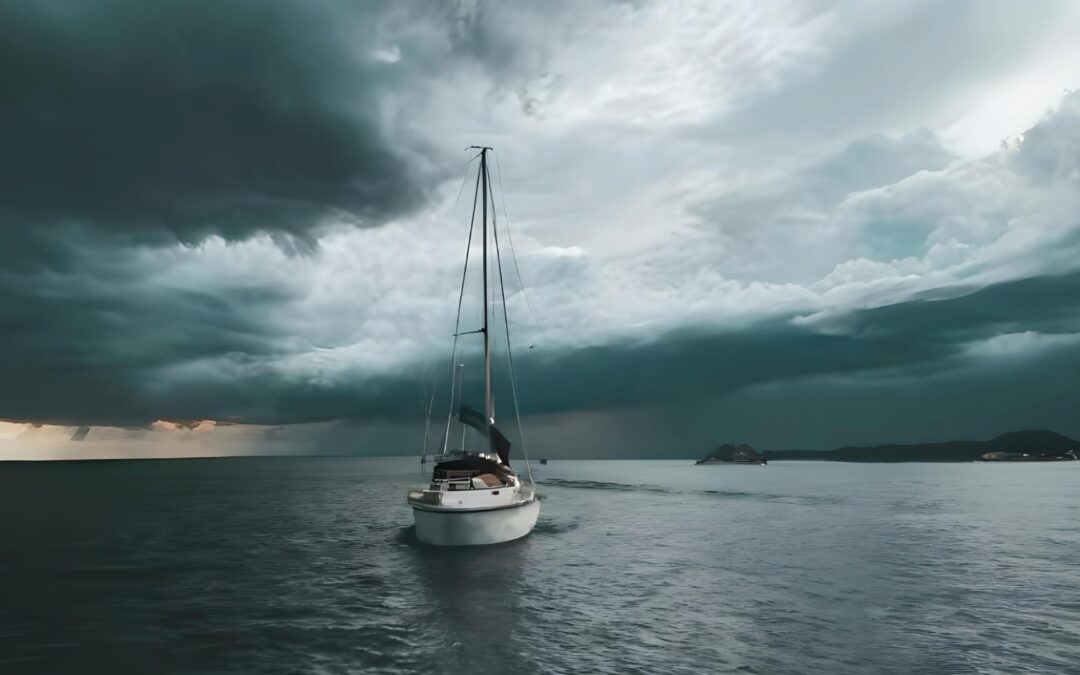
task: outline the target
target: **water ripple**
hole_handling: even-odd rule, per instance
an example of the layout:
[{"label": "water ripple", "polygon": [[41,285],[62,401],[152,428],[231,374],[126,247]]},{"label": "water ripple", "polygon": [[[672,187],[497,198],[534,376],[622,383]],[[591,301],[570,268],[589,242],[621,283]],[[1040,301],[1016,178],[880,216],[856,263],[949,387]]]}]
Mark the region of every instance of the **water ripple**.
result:
[{"label": "water ripple", "polygon": [[537,528],[528,539],[483,549],[437,549],[417,543],[403,494],[418,480],[412,461],[296,458],[242,461],[139,462],[0,467],[0,509],[15,516],[0,520],[0,672],[350,673],[651,673],[1075,673],[1080,662],[1079,527],[1075,519],[1075,472],[1034,467],[879,465],[808,463],[753,472],[699,471],[693,465],[655,462],[554,463],[537,472],[548,493]]}]

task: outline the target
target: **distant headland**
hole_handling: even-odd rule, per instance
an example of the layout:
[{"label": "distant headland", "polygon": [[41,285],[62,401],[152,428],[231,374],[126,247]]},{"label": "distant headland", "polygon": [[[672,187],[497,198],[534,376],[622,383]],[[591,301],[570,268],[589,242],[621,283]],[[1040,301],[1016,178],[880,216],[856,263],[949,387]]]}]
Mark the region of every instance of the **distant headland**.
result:
[{"label": "distant headland", "polygon": [[1057,461],[1075,459],[1080,453],[1080,442],[1050,431],[1040,430],[1008,432],[988,441],[953,441],[934,443],[908,444],[895,444],[858,447],[850,446],[828,451],[802,450],[765,451],[764,456],[769,460],[820,460],[858,462],[950,462],[987,461]]},{"label": "distant headland", "polygon": [[696,462],[696,464],[767,464],[766,458],[747,444],[725,444],[717,447],[704,457]]}]

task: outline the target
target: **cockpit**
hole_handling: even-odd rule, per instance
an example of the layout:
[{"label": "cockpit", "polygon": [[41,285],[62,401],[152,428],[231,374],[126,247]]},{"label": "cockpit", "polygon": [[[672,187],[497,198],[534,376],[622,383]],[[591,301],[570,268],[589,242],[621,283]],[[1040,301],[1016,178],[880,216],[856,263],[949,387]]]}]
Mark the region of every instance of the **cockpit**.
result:
[{"label": "cockpit", "polygon": [[433,472],[431,489],[436,490],[444,489],[453,491],[460,490],[491,489],[514,485],[513,475],[509,468],[496,459],[483,455],[467,455],[461,458],[436,464]]}]

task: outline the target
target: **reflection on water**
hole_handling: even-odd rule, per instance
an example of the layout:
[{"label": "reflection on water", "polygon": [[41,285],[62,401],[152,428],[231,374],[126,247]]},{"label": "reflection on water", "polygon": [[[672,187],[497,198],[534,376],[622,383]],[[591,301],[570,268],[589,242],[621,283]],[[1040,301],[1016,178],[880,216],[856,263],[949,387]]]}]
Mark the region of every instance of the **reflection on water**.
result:
[{"label": "reflection on water", "polygon": [[482,672],[494,672],[506,667],[508,660],[515,657],[515,639],[520,635],[522,582],[522,567],[530,545],[529,538],[492,546],[476,547],[434,547],[417,542],[410,529],[410,581],[417,583],[422,590],[429,610],[428,617],[444,643],[439,655],[443,669],[449,672],[463,672],[467,669],[480,667]]}]

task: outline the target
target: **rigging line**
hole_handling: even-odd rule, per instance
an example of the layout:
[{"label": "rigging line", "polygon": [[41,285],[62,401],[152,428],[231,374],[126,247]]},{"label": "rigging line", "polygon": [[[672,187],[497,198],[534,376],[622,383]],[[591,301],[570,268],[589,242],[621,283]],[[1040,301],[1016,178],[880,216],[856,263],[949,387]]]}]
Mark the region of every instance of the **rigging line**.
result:
[{"label": "rigging line", "polygon": [[[417,384],[420,401],[420,408],[422,412],[427,412],[428,389],[427,388],[427,372],[420,374]],[[427,442],[429,414],[425,421],[425,426],[423,447],[422,456],[426,456]]]},{"label": "rigging line", "polygon": [[511,346],[505,294],[505,289],[498,235],[493,218],[493,233],[498,271],[500,293],[502,301],[502,305],[509,371],[513,404],[519,434],[521,438],[522,452],[530,484],[535,486],[527,453],[524,430],[522,425],[516,390],[516,374]]},{"label": "rigging line", "polygon": [[421,465],[425,464],[428,448],[429,435],[431,423],[431,416],[433,408],[434,399],[436,395],[438,386],[438,378],[433,378],[431,394],[428,402],[426,414],[424,436],[424,441],[422,459]]},{"label": "rigging line", "polygon": [[479,155],[475,155],[468,160],[465,168],[464,168],[462,181],[454,203],[455,208],[459,202],[463,189],[468,177],[469,167],[473,161],[475,161]]},{"label": "rigging line", "polygon": [[540,324],[528,298],[521,275],[512,238],[512,233],[510,227],[510,221],[506,204],[505,191],[503,187],[501,165],[498,154],[493,150],[492,152],[495,156],[498,173],[498,178],[500,185],[500,193],[502,196],[503,208],[505,219],[505,227],[514,265],[515,271],[527,309],[533,321],[536,333],[540,335]]},{"label": "rigging line", "polygon": [[[428,399],[427,382],[427,374],[426,370],[422,375],[419,383],[421,400],[421,411],[425,413],[425,420],[423,440],[422,453],[420,464],[421,466],[421,473],[423,473],[423,466],[426,462],[426,458],[428,446],[430,423],[430,405],[425,405]],[[434,393],[432,393],[431,401],[433,401]]]},{"label": "rigging line", "polygon": [[456,354],[460,330],[461,310],[471,248],[471,242],[474,230],[477,203],[480,185],[480,171],[478,171],[476,183],[474,189],[474,197],[464,264],[458,302],[454,333],[455,333],[450,363],[450,372],[452,380],[451,387],[450,403],[444,436],[443,453],[446,455],[454,404],[453,380],[455,376],[456,360]]}]

